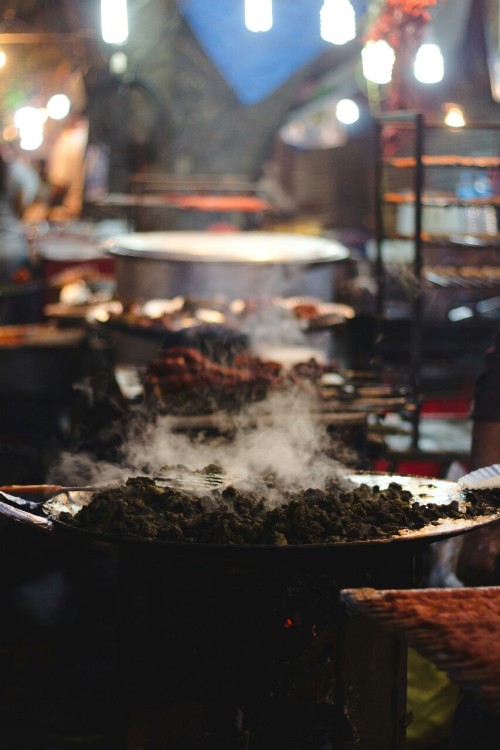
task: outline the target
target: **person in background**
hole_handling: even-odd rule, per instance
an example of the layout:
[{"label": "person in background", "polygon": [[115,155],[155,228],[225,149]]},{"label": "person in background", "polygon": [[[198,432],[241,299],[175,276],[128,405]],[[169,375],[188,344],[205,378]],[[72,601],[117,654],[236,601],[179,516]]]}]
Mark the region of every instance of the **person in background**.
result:
[{"label": "person in background", "polygon": [[11,164],[4,159],[4,155],[0,150],[0,284],[7,287],[30,280],[31,276],[29,252],[28,244],[23,224],[16,212]]},{"label": "person in background", "polygon": [[[491,344],[485,352],[483,370],[476,380],[474,388],[473,408],[471,413],[472,423],[471,452],[470,462],[472,470],[500,463],[500,328],[495,331]],[[466,585],[500,585],[500,521],[481,529],[465,535],[461,544],[457,567],[457,576]]]},{"label": "person in background", "polygon": [[15,216],[21,219],[38,198],[41,185],[40,175],[23,152],[13,143],[1,144],[2,156],[6,164],[7,169],[5,190],[7,199]]},{"label": "person in background", "polygon": [[84,162],[88,139],[88,120],[84,114],[74,110],[68,116],[66,124],[53,146],[48,162],[47,175],[50,188],[48,218],[61,219],[74,219],[79,217],[82,211],[85,174]]},{"label": "person in background", "polygon": [[[500,585],[500,522],[496,522],[484,528],[469,532],[465,535],[452,538],[433,546],[436,550],[433,560],[434,564],[429,577],[428,586],[473,586]],[[470,455],[470,469],[474,470],[500,463],[500,327],[494,335],[490,346],[486,349],[484,359],[484,368],[475,381],[471,414],[472,424]]]},{"label": "person in background", "polygon": [[16,212],[15,199],[12,190],[13,181],[11,170],[11,163],[6,161],[0,148],[0,324],[5,325],[25,324],[38,322],[41,317],[41,304],[42,295],[40,281],[37,277],[37,272],[30,253],[30,247],[23,222]]},{"label": "person in background", "polygon": [[473,425],[471,447],[471,470],[500,463],[500,327],[495,333],[491,344],[485,352],[484,365],[484,370],[475,381],[474,400],[472,415]]}]

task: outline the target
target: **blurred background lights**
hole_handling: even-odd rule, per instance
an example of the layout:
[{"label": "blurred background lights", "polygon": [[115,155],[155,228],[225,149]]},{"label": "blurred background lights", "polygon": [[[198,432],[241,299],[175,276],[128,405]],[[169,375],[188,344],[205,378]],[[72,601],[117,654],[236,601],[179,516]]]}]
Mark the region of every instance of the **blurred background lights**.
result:
[{"label": "blurred background lights", "polygon": [[349,0],[325,0],[320,12],[320,32],[322,39],[333,44],[339,45],[343,45],[355,38],[356,34],[356,21],[354,8]]},{"label": "blurred background lights", "polygon": [[18,131],[14,124],[7,124],[3,129],[2,133],[2,137],[5,142],[11,142],[16,140],[18,135]]},{"label": "blurred background lights", "polygon": [[43,127],[47,119],[47,110],[30,106],[26,106],[18,109],[14,116],[14,123],[19,132],[20,144],[21,149],[26,150],[35,150],[41,146],[43,142]]},{"label": "blurred background lights", "polygon": [[460,128],[465,126],[466,122],[464,112],[462,108],[459,105],[451,103],[445,103],[443,107],[445,115],[444,116],[444,121],[447,126],[452,127]]},{"label": "blurred background lights", "polygon": [[364,77],[369,81],[379,84],[385,84],[390,82],[392,78],[392,71],[395,59],[395,53],[391,46],[384,40],[379,40],[375,41],[368,41],[361,51],[362,61],[362,68]]},{"label": "blurred background lights", "polygon": [[17,110],[14,116],[14,123],[19,131],[30,129],[38,122],[38,112],[36,108],[31,106],[24,106]]},{"label": "blurred background lights", "polygon": [[273,25],[273,19],[272,0],[245,0],[244,9],[245,25],[248,30],[254,32],[265,32],[270,30]]},{"label": "blurred background lights", "polygon": [[121,51],[117,51],[111,55],[109,62],[109,66],[110,72],[116,75],[122,75],[126,72],[128,65],[128,59],[126,54]]},{"label": "blurred background lights", "polygon": [[437,44],[426,43],[421,45],[417,52],[414,65],[414,74],[417,80],[422,83],[431,84],[440,82],[444,76],[444,60],[440,49]]},{"label": "blurred background lights", "polygon": [[7,59],[5,52],[2,50],[0,50],[0,68],[2,68],[6,65]]},{"label": "blurred background lights", "polygon": [[37,149],[42,145],[43,141],[43,133],[42,129],[37,131],[31,131],[24,133],[22,133],[19,144],[21,149],[28,151],[33,151]]},{"label": "blurred background lights", "polygon": [[125,43],[128,38],[129,29],[128,24],[128,17],[127,0],[101,0],[101,32],[103,41],[107,43],[119,45]]},{"label": "blurred background lights", "polygon": [[336,115],[339,122],[347,125],[352,124],[358,121],[360,114],[358,105],[352,99],[342,99],[337,103],[336,110]]},{"label": "blurred background lights", "polygon": [[52,96],[47,103],[47,113],[50,118],[56,120],[64,119],[68,115],[70,108],[70,100],[65,94],[57,94]]}]

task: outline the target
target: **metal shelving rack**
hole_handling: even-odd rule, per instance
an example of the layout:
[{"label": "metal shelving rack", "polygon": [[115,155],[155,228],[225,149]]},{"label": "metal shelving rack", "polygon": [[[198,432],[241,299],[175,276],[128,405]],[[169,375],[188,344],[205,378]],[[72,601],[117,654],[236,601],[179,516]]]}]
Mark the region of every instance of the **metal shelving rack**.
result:
[{"label": "metal shelving rack", "polygon": [[[500,123],[473,122],[460,129],[452,129],[443,123],[426,123],[423,113],[414,111],[386,112],[375,119],[375,244],[376,248],[375,273],[377,284],[376,315],[381,332],[386,315],[387,297],[387,273],[383,250],[384,239],[410,239],[412,244],[412,270],[414,278],[414,291],[411,301],[409,355],[409,384],[415,398],[415,409],[412,416],[412,447],[417,448],[419,440],[421,385],[421,372],[423,357],[423,309],[425,295],[424,282],[428,280],[423,275],[426,247],[460,247],[475,250],[496,247],[500,247],[500,233],[476,233],[471,237],[454,236],[424,231],[423,212],[425,207],[494,207],[497,213],[500,206],[500,197],[496,195],[481,197],[462,198],[451,192],[431,193],[426,189],[425,178],[429,170],[485,170],[500,169],[500,137],[496,138],[495,153],[481,156],[439,154],[435,155],[426,153],[426,138],[430,130],[448,132],[469,132],[475,130],[489,130],[500,135]],[[389,206],[394,209],[405,204],[413,207],[413,232],[411,236],[388,230],[386,213]],[[395,156],[386,154],[384,138],[388,128],[393,129],[393,135],[399,131],[407,133],[411,147],[409,156]],[[392,192],[387,189],[387,170],[405,170],[412,175],[406,182],[405,193]],[[500,291],[500,274],[497,285]],[[471,266],[478,261],[473,258]]]}]

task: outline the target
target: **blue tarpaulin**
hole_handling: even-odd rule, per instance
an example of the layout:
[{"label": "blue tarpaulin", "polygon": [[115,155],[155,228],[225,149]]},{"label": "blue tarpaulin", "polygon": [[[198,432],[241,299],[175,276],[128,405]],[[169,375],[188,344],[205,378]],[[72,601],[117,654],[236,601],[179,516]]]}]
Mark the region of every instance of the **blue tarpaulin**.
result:
[{"label": "blue tarpaulin", "polygon": [[[207,55],[243,104],[252,105],[266,98],[288,79],[331,46],[320,37],[320,10],[324,0],[273,0],[273,28],[267,32],[253,33],[246,29],[244,19],[244,0],[179,0],[179,9]],[[358,18],[366,9],[366,0],[352,1]]]}]

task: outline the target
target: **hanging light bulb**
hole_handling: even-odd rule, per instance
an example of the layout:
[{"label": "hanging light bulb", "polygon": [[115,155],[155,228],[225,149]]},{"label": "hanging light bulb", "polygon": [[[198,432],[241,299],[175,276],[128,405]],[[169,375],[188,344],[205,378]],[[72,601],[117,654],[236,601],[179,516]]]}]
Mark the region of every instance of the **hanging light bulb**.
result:
[{"label": "hanging light bulb", "polygon": [[70,111],[71,103],[68,97],[64,94],[56,94],[51,97],[47,103],[47,111],[48,115],[51,119],[58,120],[64,119]]},{"label": "hanging light bulb", "polygon": [[110,72],[116,75],[123,75],[127,72],[128,60],[127,56],[124,52],[118,51],[111,55],[109,62],[109,66]]},{"label": "hanging light bulb", "polygon": [[101,31],[103,40],[107,43],[119,45],[125,43],[128,37],[129,30],[128,27],[128,19],[127,0],[101,0]]},{"label": "hanging light bulb", "polygon": [[438,45],[433,43],[424,43],[419,48],[416,55],[414,66],[414,72],[416,79],[422,83],[432,84],[440,82],[444,76],[444,60],[440,49]]},{"label": "hanging light bulb", "polygon": [[463,110],[458,104],[452,103],[444,103],[443,108],[445,113],[444,118],[444,122],[448,127],[457,128],[464,127],[466,123],[465,115]]},{"label": "hanging light bulb", "polygon": [[341,99],[336,106],[336,116],[340,123],[348,125],[353,124],[359,120],[360,114],[358,104],[350,99]]},{"label": "hanging light bulb", "polygon": [[379,40],[375,41],[368,41],[361,51],[363,75],[369,81],[379,84],[385,84],[390,82],[392,78],[392,71],[395,59],[395,53],[391,46],[384,40]]},{"label": "hanging light bulb", "polygon": [[254,32],[265,32],[271,30],[273,23],[272,0],[245,0],[244,12],[245,14],[245,25],[248,30]]},{"label": "hanging light bulb", "polygon": [[14,118],[14,123],[19,132],[20,146],[23,150],[36,150],[43,142],[43,127],[47,119],[47,110],[30,106],[25,106],[16,111]]},{"label": "hanging light bulb", "polygon": [[356,21],[354,8],[349,0],[325,0],[320,12],[320,33],[323,40],[338,45],[343,45],[355,38],[356,32]]}]

